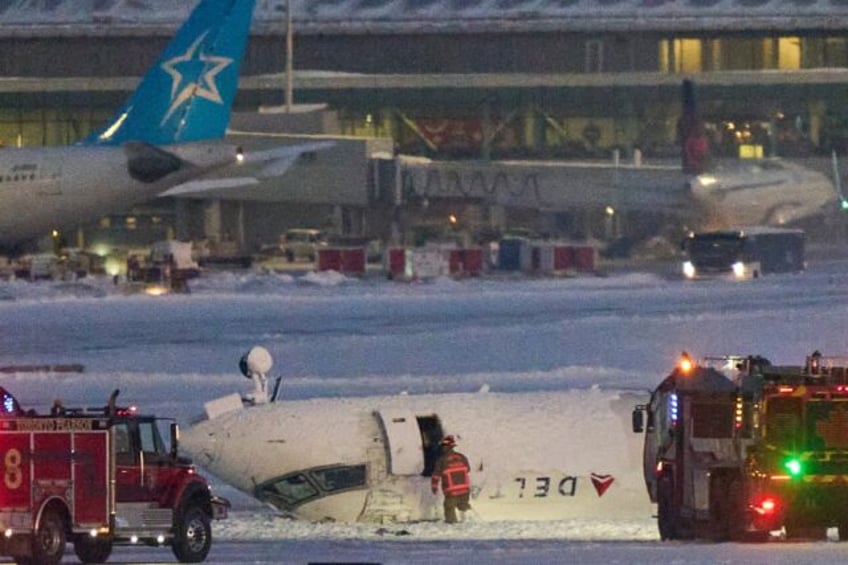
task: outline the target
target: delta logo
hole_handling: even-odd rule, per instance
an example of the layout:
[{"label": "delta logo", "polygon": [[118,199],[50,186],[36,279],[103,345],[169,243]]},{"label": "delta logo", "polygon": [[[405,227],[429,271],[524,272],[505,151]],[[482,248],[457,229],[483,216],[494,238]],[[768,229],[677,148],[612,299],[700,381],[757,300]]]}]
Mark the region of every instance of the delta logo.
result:
[{"label": "delta logo", "polygon": [[606,474],[600,474],[592,472],[590,476],[591,481],[597,493],[598,497],[602,497],[615,480],[613,476]]}]

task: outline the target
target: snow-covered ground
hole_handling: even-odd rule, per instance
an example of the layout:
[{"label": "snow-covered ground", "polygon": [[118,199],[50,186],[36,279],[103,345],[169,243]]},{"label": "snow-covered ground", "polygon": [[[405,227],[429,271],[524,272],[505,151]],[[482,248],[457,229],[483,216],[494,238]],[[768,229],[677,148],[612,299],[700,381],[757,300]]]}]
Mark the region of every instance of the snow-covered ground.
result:
[{"label": "snow-covered ground", "polygon": [[[409,393],[472,392],[484,387],[501,392],[561,390],[597,386],[607,389],[648,390],[666,374],[682,349],[696,355],[761,354],[778,363],[799,363],[816,348],[827,355],[848,354],[844,322],[848,304],[848,262],[813,263],[806,273],[743,282],[670,280],[650,273],[621,273],[602,278],[534,279],[504,277],[408,284],[376,279],[350,279],[330,274],[297,276],[218,272],[193,282],[191,295],[154,297],[121,295],[107,280],[72,283],[0,283],[0,365],[84,364],[84,373],[11,373],[0,379],[26,405],[45,409],[60,395],[67,405],[102,405],[113,388],[121,388],[121,399],[188,425],[208,399],[251,387],[238,371],[237,361],[252,345],[264,345],[276,358],[272,375],[282,374],[286,398]],[[215,524],[216,541],[210,563],[404,562],[556,563],[673,562],[702,563],[827,563],[845,558],[841,543],[743,544],[659,543],[652,517],[634,521],[510,522],[470,522],[454,527],[430,523],[385,526],[300,523],[283,519],[216,481],[215,488],[236,502],[232,519]],[[170,561],[168,550],[116,550],[113,562]]]}]

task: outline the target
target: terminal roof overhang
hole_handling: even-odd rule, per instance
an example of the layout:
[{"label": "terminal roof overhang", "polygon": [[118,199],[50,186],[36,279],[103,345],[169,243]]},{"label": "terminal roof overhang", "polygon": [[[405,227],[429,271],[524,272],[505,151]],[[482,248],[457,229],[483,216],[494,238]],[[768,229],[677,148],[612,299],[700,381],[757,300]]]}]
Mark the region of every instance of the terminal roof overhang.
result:
[{"label": "terminal roof overhang", "polygon": [[[684,75],[653,72],[600,73],[596,74],[570,73],[418,74],[371,74],[295,71],[293,89],[304,91],[378,91],[401,90],[438,90],[535,89],[634,87],[678,87]],[[708,72],[690,75],[701,88],[750,86],[765,87],[773,85],[848,85],[848,69],[835,69],[813,69],[786,71],[772,70]],[[0,94],[83,92],[128,92],[133,90],[139,81],[138,77],[0,77]],[[280,91],[285,81],[282,74],[243,76],[240,80],[240,89],[247,91]]]},{"label": "terminal roof overhang", "polygon": [[[776,33],[796,33],[800,30],[844,32],[848,9],[846,0],[299,0],[292,3],[292,17],[297,34],[375,34],[563,32],[649,32],[705,34],[720,32],[769,31]],[[193,3],[175,3],[171,0],[59,0],[47,3],[42,0],[0,1],[0,37],[35,37],[142,35],[170,35],[188,13]],[[253,34],[282,33],[286,0],[256,3]]]}]

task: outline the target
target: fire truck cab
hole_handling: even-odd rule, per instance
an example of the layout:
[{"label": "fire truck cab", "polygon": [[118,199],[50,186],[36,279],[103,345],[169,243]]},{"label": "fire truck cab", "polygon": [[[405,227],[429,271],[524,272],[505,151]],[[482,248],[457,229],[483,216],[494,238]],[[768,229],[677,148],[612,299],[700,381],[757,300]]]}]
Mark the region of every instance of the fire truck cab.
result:
[{"label": "fire truck cab", "polygon": [[116,390],[105,407],[93,409],[67,409],[56,405],[48,416],[23,410],[11,394],[0,388],[0,458],[4,469],[0,492],[0,554],[11,556],[18,563],[56,564],[60,562],[67,542],[72,543],[77,557],[84,563],[106,562],[114,545],[140,544],[169,546],[181,562],[199,562],[204,560],[211,546],[211,519],[226,517],[229,501],[211,494],[207,481],[197,473],[190,460],[178,455],[178,429],[175,422],[170,423],[170,448],[159,431],[159,418],[137,414],[134,407],[116,407]]},{"label": "fire truck cab", "polygon": [[645,434],[643,469],[649,496],[656,503],[659,533],[662,539],[698,538],[767,540],[772,532],[781,530],[786,537],[824,538],[828,527],[837,527],[840,539],[848,537],[848,365],[814,352],[802,366],[776,366],[760,356],[731,356],[708,359],[696,364],[685,352],[676,368],[655,388],[647,405],[637,405],[633,415],[633,431]]}]

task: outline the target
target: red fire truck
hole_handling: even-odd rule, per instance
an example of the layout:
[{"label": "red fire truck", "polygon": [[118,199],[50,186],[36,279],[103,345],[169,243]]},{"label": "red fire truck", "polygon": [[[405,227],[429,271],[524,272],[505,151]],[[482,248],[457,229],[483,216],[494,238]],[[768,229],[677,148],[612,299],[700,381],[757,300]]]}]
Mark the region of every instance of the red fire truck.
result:
[{"label": "red fire truck", "polygon": [[48,416],[23,410],[13,395],[0,387],[0,460],[3,466],[0,490],[0,554],[10,556],[18,563],[53,565],[61,561],[67,541],[72,543],[77,556],[83,563],[101,563],[107,560],[114,545],[130,544],[169,545],[180,562],[199,562],[204,560],[211,546],[211,520],[226,517],[229,504],[228,500],[212,495],[207,481],[197,473],[191,461],[178,455],[178,429],[175,422],[170,422],[170,450],[160,434],[157,417],[136,414],[136,409],[116,406],[118,390],[113,393],[105,407],[96,409],[65,409],[57,404]]},{"label": "red fire truck", "polygon": [[767,539],[779,529],[787,538],[824,538],[828,527],[836,527],[840,540],[848,540],[848,358],[824,357],[816,351],[802,366],[778,366],[759,356],[731,356],[708,359],[696,364],[686,353],[675,368],[652,393],[649,404],[637,406],[633,416],[634,432],[645,432],[643,472],[651,501],[657,504],[658,529],[662,539],[702,537],[717,539]]}]

